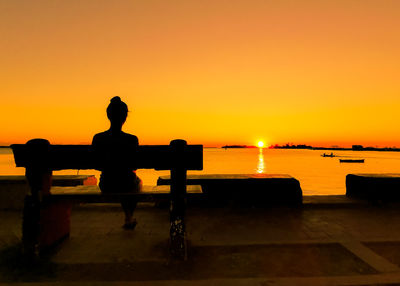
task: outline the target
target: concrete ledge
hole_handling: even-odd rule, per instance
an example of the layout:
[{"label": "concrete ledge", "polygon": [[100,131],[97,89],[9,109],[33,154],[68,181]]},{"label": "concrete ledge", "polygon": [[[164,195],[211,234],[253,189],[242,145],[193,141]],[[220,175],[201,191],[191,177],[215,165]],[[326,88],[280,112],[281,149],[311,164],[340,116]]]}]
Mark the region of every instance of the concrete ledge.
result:
[{"label": "concrete ledge", "polygon": [[[204,195],[204,202],[208,204],[224,205],[232,202],[241,205],[267,206],[272,205],[298,206],[302,204],[302,192],[299,181],[289,175],[281,174],[209,174],[205,175],[187,175],[187,185],[201,185]],[[160,176],[157,182],[158,185],[170,185],[170,176]]]},{"label": "concrete ledge", "polygon": [[394,201],[392,200],[400,201],[400,174],[391,174],[348,174],[346,177],[346,196],[354,198],[359,198],[366,199],[372,201]]},{"label": "concrete ledge", "polygon": [[[68,186],[89,185],[93,185],[97,184],[97,179],[96,181],[95,175],[54,175],[52,178],[52,186]],[[15,175],[17,176],[0,176],[0,183],[1,185],[6,184],[27,184],[27,182],[25,176],[19,175]]]},{"label": "concrete ledge", "polygon": [[304,195],[303,198],[303,207],[312,208],[344,208],[365,207],[369,203],[364,200],[355,198],[351,198],[344,195]]},{"label": "concrete ledge", "polygon": [[[30,189],[25,176],[0,176],[0,209],[23,209],[24,200],[25,196],[30,193]],[[53,177],[52,186],[70,186],[87,185],[91,185],[96,184],[96,179],[94,175],[57,175]]]}]

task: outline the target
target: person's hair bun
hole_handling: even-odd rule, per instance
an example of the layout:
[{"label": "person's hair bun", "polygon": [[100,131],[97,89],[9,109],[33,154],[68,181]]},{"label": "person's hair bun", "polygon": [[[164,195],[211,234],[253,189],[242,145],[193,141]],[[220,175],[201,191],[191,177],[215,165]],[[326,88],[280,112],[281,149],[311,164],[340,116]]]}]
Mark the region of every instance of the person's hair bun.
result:
[{"label": "person's hair bun", "polygon": [[122,118],[123,116],[124,120],[122,121],[125,121],[128,112],[128,108],[125,102],[123,102],[119,96],[114,96],[110,101],[110,103],[107,108],[107,116],[110,120],[114,118]]},{"label": "person's hair bun", "polygon": [[122,101],[120,97],[118,96],[113,97],[110,101],[110,103],[114,104],[119,103],[123,102]]}]

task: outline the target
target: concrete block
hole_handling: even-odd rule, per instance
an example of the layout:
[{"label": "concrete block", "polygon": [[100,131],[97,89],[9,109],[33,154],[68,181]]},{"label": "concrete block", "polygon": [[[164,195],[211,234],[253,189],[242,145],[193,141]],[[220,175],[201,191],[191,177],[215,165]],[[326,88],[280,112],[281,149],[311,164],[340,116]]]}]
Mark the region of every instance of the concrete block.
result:
[{"label": "concrete block", "polygon": [[[24,197],[30,193],[29,186],[25,176],[0,176],[0,209],[22,209],[24,204]],[[94,175],[57,175],[53,177],[52,186],[67,186],[90,185],[96,185],[97,181]]]},{"label": "concrete block", "polygon": [[[222,205],[233,202],[234,204],[250,206],[267,206],[274,205],[297,206],[302,205],[302,192],[299,181],[289,175],[279,174],[208,174],[204,175],[187,175],[187,185],[201,185],[205,202],[212,204]],[[158,185],[170,185],[170,176],[160,176],[157,182]]]},{"label": "concrete block", "polygon": [[400,200],[400,174],[391,174],[348,174],[346,177],[346,196],[350,197],[367,199],[373,201],[380,201],[378,200],[387,201]]}]

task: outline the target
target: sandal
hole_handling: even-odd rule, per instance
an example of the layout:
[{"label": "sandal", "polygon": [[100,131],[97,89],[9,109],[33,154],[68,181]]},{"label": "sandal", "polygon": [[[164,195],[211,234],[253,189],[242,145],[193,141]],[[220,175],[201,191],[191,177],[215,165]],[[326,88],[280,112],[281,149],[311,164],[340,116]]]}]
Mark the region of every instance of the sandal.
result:
[{"label": "sandal", "polygon": [[131,230],[135,229],[136,225],[137,225],[137,221],[135,219],[134,221],[127,223],[124,224],[123,227],[125,230]]}]

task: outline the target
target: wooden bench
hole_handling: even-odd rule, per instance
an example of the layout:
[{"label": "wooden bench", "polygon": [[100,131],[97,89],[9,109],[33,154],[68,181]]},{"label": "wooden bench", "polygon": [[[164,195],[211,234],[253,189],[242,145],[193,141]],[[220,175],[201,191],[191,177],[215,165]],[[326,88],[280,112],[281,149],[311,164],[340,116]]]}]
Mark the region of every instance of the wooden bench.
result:
[{"label": "wooden bench", "polygon": [[[17,144],[11,145],[14,155],[15,162],[17,167],[25,167],[27,180],[30,188],[30,195],[26,196],[23,214],[23,235],[22,239],[25,252],[36,256],[46,246],[68,235],[70,231],[69,222],[70,205],[64,201],[105,202],[116,202],[124,198],[134,196],[140,197],[142,194],[129,194],[125,193],[115,194],[102,194],[80,195],[75,192],[55,195],[51,193],[51,185],[52,171],[68,169],[101,169],[91,145],[51,145],[46,139],[33,139],[24,144]],[[171,178],[170,194],[169,195],[171,204],[170,211],[170,251],[174,257],[186,258],[185,221],[186,177],[187,170],[203,170],[203,145],[187,145],[185,140],[174,140],[168,145],[139,146],[132,159],[132,169],[143,169],[170,170]]]}]

